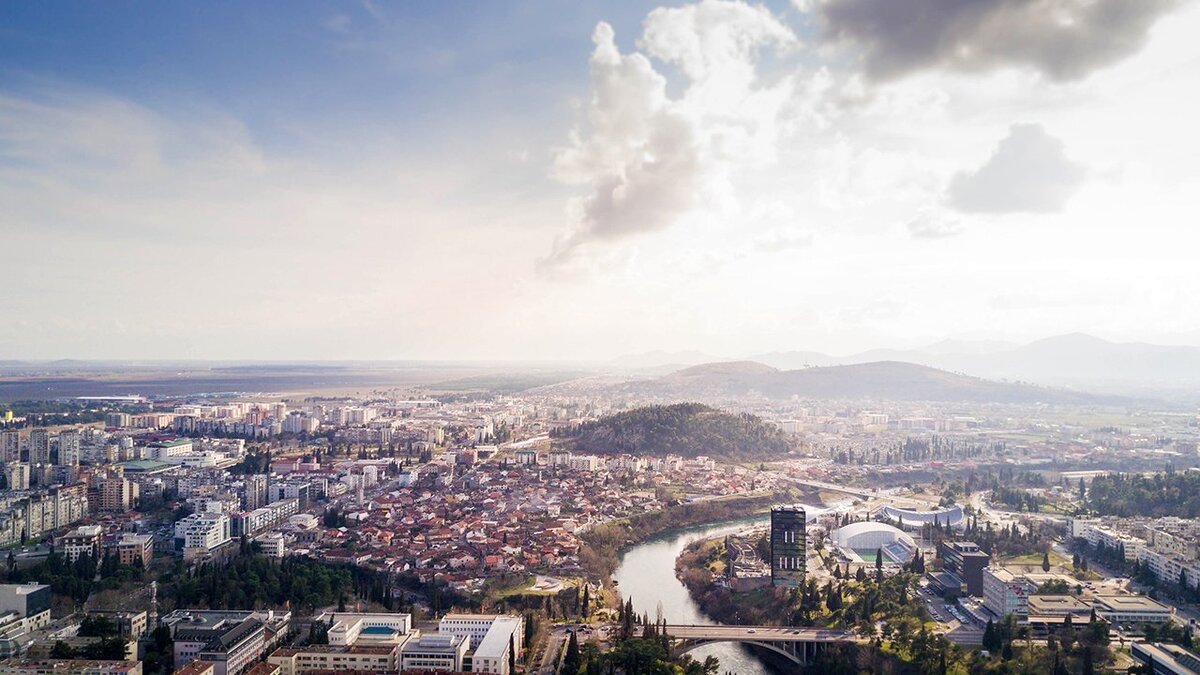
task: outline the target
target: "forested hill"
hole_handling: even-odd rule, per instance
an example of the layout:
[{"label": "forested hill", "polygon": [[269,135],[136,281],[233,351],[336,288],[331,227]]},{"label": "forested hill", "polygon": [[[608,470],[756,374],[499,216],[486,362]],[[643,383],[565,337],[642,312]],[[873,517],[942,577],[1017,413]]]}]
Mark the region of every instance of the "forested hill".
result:
[{"label": "forested hill", "polygon": [[1150,476],[1135,474],[1115,474],[1096,477],[1086,491],[1087,509],[1099,515],[1113,515],[1122,517],[1145,516],[1157,517],[1172,516],[1191,519],[1200,516],[1200,473],[1190,472],[1156,473]]},{"label": "forested hill", "polygon": [[723,458],[758,459],[784,455],[792,448],[791,442],[783,432],[755,416],[744,414],[729,414],[701,404],[683,403],[665,406],[649,406],[616,414],[571,428],[556,431],[552,435],[567,442],[571,449],[587,453],[657,455],[675,454],[687,457],[704,455]]}]

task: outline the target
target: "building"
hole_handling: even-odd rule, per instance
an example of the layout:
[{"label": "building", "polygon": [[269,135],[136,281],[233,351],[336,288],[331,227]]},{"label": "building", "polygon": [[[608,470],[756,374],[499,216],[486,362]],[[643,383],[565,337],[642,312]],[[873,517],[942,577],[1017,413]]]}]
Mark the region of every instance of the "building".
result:
[{"label": "building", "polygon": [[103,547],[103,529],[97,525],[81,526],[67,533],[60,538],[60,547],[66,559],[73,563],[83,556],[88,556],[96,561],[100,560]]},{"label": "building", "polygon": [[66,430],[58,434],[58,465],[72,467],[79,465],[81,450],[81,434],[76,430]]},{"label": "building", "polygon": [[876,514],[894,523],[903,530],[917,530],[926,525],[937,525],[942,527],[961,528],[964,523],[964,513],[962,507],[958,505],[930,511],[922,511],[904,508],[891,505],[883,505],[876,510]]},{"label": "building", "polygon": [[176,669],[172,675],[213,675],[214,671],[214,664],[208,662],[196,660]]},{"label": "building", "polygon": [[100,502],[99,507],[101,511],[112,512],[125,512],[131,510],[139,497],[140,491],[138,484],[122,476],[107,478],[101,481],[99,486]]},{"label": "building", "polygon": [[49,430],[42,428],[32,429],[29,435],[28,445],[29,449],[29,464],[40,464],[46,465],[50,464],[50,443]]},{"label": "building", "polygon": [[258,660],[281,640],[286,633],[291,616],[288,612],[229,610],[185,610],[176,610],[165,616],[160,621],[171,633],[175,666],[179,667],[196,660],[211,662],[214,668],[213,675],[237,675]]},{"label": "building", "polygon": [[72,659],[37,660],[27,659],[7,658],[0,660],[0,675],[142,675],[142,663],[136,660],[118,661]]},{"label": "building", "polygon": [[11,612],[22,618],[28,627],[33,630],[44,628],[50,624],[51,586],[35,583],[25,584],[0,584],[0,613],[6,613]]},{"label": "building", "polygon": [[30,486],[30,465],[24,463],[17,462],[5,464],[5,475],[9,490],[28,490]]},{"label": "building", "polygon": [[147,611],[88,610],[86,615],[94,619],[103,619],[116,626],[118,633],[121,637],[137,639],[147,633],[148,619]]},{"label": "building", "polygon": [[1028,597],[1028,616],[1033,617],[1063,617],[1070,615],[1077,619],[1082,617],[1086,623],[1092,609],[1090,605],[1071,595],[1043,595],[1033,594]]},{"label": "building", "polygon": [[962,581],[962,590],[967,594],[978,597],[983,595],[983,571],[989,564],[990,556],[981,550],[975,542],[955,541],[953,542],[942,542],[939,546],[939,554],[942,560],[944,571],[951,573]]},{"label": "building", "polygon": [[1162,623],[1170,620],[1173,613],[1171,609],[1149,598],[1139,595],[1096,595],[1093,601],[1093,605],[1098,615],[1111,623],[1121,625],[1131,623]]},{"label": "building", "polygon": [[175,523],[174,535],[176,552],[181,552],[187,557],[207,553],[231,541],[230,518],[223,514],[197,513],[188,516]]},{"label": "building", "polygon": [[303,647],[277,649],[268,658],[267,662],[279,668],[279,675],[296,675],[316,671],[356,672],[371,673],[393,673],[398,670],[400,659],[400,644],[390,644],[388,645],[311,645]]},{"label": "building", "polygon": [[191,439],[174,439],[176,440],[154,442],[147,446],[145,454],[145,459],[166,462],[171,458],[193,454],[193,443]]},{"label": "building", "polygon": [[119,560],[122,565],[135,565],[139,559],[144,567],[149,566],[153,556],[154,538],[150,535],[144,535],[124,533],[118,541],[116,546]]},{"label": "building", "polygon": [[286,554],[286,542],[283,534],[278,532],[268,532],[256,538],[256,541],[261,545],[263,554],[273,558],[283,558]]},{"label": "building", "polygon": [[268,480],[266,475],[258,474],[252,474],[245,477],[245,485],[243,499],[243,507],[247,510],[251,511],[266,505],[268,502]]},{"label": "building", "polygon": [[412,629],[411,615],[403,613],[352,613],[338,612],[321,614],[314,620],[328,625],[328,644],[335,646],[351,646],[359,644],[402,644]]},{"label": "building", "polygon": [[460,635],[440,633],[424,635],[408,641],[401,650],[401,662],[400,667],[401,671],[418,670],[464,672],[469,640]]},{"label": "building", "polygon": [[983,604],[991,613],[1000,618],[1013,614],[1023,618],[1029,614],[1028,598],[1037,590],[1036,585],[1024,578],[1015,575],[1000,567],[986,567],[982,573]]},{"label": "building", "polygon": [[0,431],[0,460],[6,465],[21,462],[21,454],[20,431],[15,429],[6,430]]},{"label": "building", "polygon": [[470,655],[471,661],[471,672],[492,673],[502,675],[511,675],[510,664],[515,663],[523,640],[523,620],[515,616],[500,616],[493,621],[492,625]]},{"label": "building", "polygon": [[917,550],[917,545],[911,536],[897,528],[881,522],[865,521],[848,524],[838,529],[834,534],[834,540],[837,546],[848,554],[853,554],[855,558],[873,561],[877,552],[882,551],[886,560],[900,564],[906,563],[913,558]]},{"label": "building", "polygon": [[1154,675],[1195,675],[1200,672],[1200,655],[1177,645],[1157,643],[1133,642],[1131,646],[1131,656],[1144,665],[1152,662],[1154,667]]},{"label": "building", "polygon": [[771,579],[772,586],[787,587],[799,587],[804,584],[806,569],[806,512],[801,505],[780,506],[772,507],[770,523]]}]

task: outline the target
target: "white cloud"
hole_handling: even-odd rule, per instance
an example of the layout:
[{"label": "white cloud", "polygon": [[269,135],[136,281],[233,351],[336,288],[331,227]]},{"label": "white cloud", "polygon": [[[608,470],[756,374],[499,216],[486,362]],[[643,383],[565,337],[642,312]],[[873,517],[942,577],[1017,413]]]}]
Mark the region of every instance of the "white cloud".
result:
[{"label": "white cloud", "polygon": [[610,25],[602,22],[594,31],[590,71],[592,92],[585,123],[557,153],[553,174],[564,183],[588,187],[587,195],[573,199],[568,206],[569,229],[559,238],[544,265],[548,270],[578,263],[580,252],[602,242],[667,228],[680,217],[704,205],[712,208],[729,207],[730,179],[743,165],[759,165],[772,160],[782,112],[792,93],[788,82],[768,86],[760,81],[753,62],[758,51],[767,47],[787,48],[795,43],[795,36],[764,9],[721,0],[705,0],[699,4],[650,12],[639,45],[649,56],[679,66],[688,81],[684,92],[674,99],[667,94],[667,79],[643,53],[620,54]]},{"label": "white cloud", "polygon": [[957,174],[951,182],[948,192],[949,203],[959,210],[968,212],[1009,213],[1025,212],[1046,213],[1060,211],[1082,183],[1087,173],[1085,168],[1068,157],[1063,142],[1047,133],[1042,126],[1035,124],[1014,124],[989,159],[978,169]]}]

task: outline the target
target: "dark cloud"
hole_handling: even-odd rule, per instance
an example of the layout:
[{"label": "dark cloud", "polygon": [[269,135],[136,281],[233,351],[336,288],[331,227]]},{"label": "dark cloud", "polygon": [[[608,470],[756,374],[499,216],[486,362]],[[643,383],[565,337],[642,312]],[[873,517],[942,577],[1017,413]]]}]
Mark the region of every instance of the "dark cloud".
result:
[{"label": "dark cloud", "polygon": [[1042,213],[1059,211],[1082,183],[1086,175],[1086,168],[1067,157],[1062,141],[1050,135],[1038,124],[1018,124],[1011,127],[1008,135],[1000,141],[991,157],[977,170],[959,173],[952,180],[947,194],[950,205],[961,211],[995,213],[1026,212]]},{"label": "dark cloud", "polygon": [[828,41],[854,43],[864,48],[863,65],[868,76],[878,80],[893,79],[921,69],[941,67],[972,72],[1010,66],[1031,67],[1058,81],[1081,79],[1097,69],[1117,62],[1141,50],[1147,39],[1149,29],[1159,17],[1180,4],[1181,0],[825,0],[819,8]]}]

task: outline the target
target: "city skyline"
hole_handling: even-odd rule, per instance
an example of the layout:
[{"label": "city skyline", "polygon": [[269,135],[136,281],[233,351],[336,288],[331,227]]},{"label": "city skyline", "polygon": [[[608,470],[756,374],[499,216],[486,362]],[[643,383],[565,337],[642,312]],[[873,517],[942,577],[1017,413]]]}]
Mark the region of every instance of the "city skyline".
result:
[{"label": "city skyline", "polygon": [[1079,331],[1122,342],[1200,345],[1195,220],[1200,143],[1190,123],[1200,112],[1200,48],[1191,37],[1200,19],[1196,2],[918,2],[905,17],[878,0],[766,2],[516,4],[468,8],[377,3],[240,7],[9,5],[0,10],[0,232],[7,254],[0,266],[0,356],[6,359],[403,359],[575,360],[688,349],[727,357],[793,349],[845,354],[875,348],[912,348],[947,338],[1023,342]]}]

